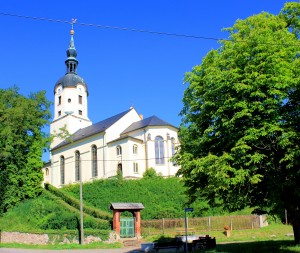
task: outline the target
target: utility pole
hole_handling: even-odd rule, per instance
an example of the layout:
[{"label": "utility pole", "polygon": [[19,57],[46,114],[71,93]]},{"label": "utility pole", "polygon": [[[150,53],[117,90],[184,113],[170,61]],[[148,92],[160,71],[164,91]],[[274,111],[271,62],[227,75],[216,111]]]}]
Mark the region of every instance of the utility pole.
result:
[{"label": "utility pole", "polygon": [[188,253],[188,243],[187,236],[188,230],[187,232],[188,228],[187,223],[186,213],[189,212],[193,212],[193,208],[185,208],[184,213],[185,229],[185,238],[186,236],[185,243],[185,252]]},{"label": "utility pole", "polygon": [[84,236],[83,219],[83,202],[82,185],[82,168],[81,163],[79,160],[80,180],[80,244],[83,245],[84,243]]}]

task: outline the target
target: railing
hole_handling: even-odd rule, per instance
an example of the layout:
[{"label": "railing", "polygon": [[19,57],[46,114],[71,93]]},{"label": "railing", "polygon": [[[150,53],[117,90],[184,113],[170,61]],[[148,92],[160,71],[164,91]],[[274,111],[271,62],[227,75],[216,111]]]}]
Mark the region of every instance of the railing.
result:
[{"label": "railing", "polygon": [[[220,231],[224,230],[224,226],[226,225],[230,227],[230,230],[234,230],[251,229],[267,226],[266,215],[240,215],[236,216],[215,216],[196,218],[187,218],[188,228],[190,228],[190,233],[194,234],[199,233],[203,233],[207,234],[211,231]],[[156,220],[141,220],[141,230],[142,234],[152,235],[159,234],[181,234],[177,231],[184,231],[185,227],[184,222],[184,218],[170,219],[163,219]]]}]

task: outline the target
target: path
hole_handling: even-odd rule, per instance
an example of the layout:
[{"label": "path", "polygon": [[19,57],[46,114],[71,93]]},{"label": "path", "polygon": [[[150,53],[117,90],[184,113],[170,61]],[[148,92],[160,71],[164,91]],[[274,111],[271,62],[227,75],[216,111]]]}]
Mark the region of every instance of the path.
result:
[{"label": "path", "polygon": [[112,249],[84,249],[86,250],[81,249],[61,250],[52,250],[32,249],[23,249],[5,248],[0,248],[0,253],[78,253],[82,252],[87,253],[138,253],[142,252],[139,248],[133,247],[124,247],[126,248]]}]

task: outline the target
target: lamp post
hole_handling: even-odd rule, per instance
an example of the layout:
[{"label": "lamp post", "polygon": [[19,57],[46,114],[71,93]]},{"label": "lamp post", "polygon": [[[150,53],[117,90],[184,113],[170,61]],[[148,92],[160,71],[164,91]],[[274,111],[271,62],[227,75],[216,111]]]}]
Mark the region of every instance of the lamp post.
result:
[{"label": "lamp post", "polygon": [[185,250],[186,248],[185,252],[188,253],[188,247],[187,232],[187,222],[186,213],[189,212],[193,212],[193,208],[185,208],[184,211],[185,229],[185,234],[186,238],[185,243]]}]

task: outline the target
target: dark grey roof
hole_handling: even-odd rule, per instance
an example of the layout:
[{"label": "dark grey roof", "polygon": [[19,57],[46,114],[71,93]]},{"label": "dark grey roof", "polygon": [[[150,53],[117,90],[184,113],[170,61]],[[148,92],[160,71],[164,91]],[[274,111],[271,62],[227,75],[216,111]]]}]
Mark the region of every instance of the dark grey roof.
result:
[{"label": "dark grey roof", "polygon": [[54,93],[55,91],[55,90],[58,85],[62,85],[63,88],[68,87],[76,87],[76,85],[80,83],[81,84],[85,86],[87,91],[87,86],[83,78],[81,77],[77,74],[73,72],[70,72],[66,74],[57,81],[54,88]]},{"label": "dark grey roof", "polygon": [[123,203],[117,202],[119,203],[111,203],[110,208],[112,210],[140,210],[144,209],[144,207],[142,203]]},{"label": "dark grey roof", "polygon": [[[85,128],[81,129],[80,129],[72,135],[71,140],[71,142],[74,142],[85,138],[93,135],[99,133],[103,132],[112,125],[129,112],[131,109],[128,110],[118,114],[99,122]],[[65,140],[52,149],[53,150],[64,146],[71,143]]]},{"label": "dark grey roof", "polygon": [[176,127],[161,119],[156,116],[153,116],[149,117],[140,121],[138,121],[132,124],[120,134],[126,134],[126,133],[134,131],[139,129],[144,128],[148,126],[170,126],[176,128]]}]

